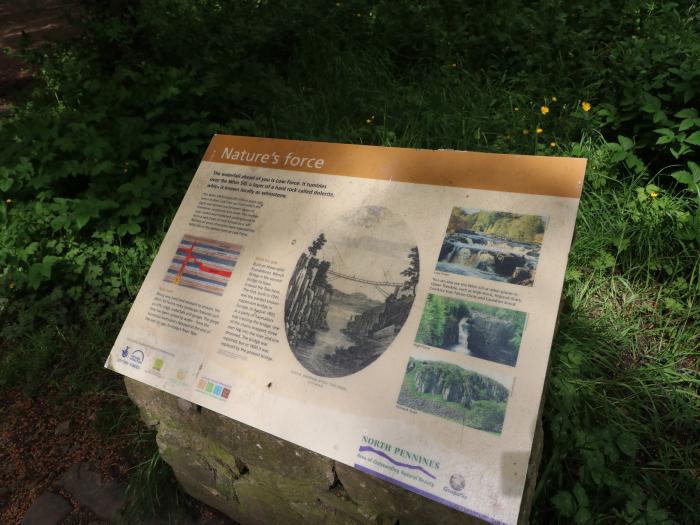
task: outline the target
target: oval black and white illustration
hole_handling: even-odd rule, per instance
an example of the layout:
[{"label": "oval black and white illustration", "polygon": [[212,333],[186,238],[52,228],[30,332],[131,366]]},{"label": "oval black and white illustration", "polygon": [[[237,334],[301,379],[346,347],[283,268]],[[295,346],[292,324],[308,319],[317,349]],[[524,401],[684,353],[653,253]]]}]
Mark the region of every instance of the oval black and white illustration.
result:
[{"label": "oval black and white illustration", "polygon": [[383,354],[395,338],[409,315],[414,299],[419,276],[419,255],[417,245],[406,224],[398,215],[383,207],[365,206],[347,212],[333,221],[313,238],[298,260],[290,281],[285,302],[285,328],[290,347],[296,358],[309,372],[322,377],[341,377],[353,374],[367,367]]}]

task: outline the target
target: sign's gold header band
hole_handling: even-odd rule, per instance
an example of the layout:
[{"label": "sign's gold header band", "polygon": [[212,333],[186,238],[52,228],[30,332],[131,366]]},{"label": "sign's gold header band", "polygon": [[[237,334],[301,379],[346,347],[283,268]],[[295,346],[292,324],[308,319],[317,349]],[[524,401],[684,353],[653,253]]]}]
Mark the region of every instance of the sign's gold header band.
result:
[{"label": "sign's gold header band", "polygon": [[428,150],[300,141],[221,135],[214,135],[204,157],[206,161],[364,178],[412,183],[563,197],[580,198],[587,159],[494,154],[445,150]]}]

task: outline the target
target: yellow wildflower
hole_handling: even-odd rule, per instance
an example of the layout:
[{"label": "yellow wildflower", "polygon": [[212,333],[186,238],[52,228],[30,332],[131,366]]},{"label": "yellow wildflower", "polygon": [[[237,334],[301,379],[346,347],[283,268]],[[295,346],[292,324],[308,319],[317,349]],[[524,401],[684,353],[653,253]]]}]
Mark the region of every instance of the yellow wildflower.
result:
[{"label": "yellow wildflower", "polygon": [[656,198],[658,195],[658,193],[654,191],[653,191],[649,193],[652,198]]},{"label": "yellow wildflower", "polygon": [[538,127],[536,129],[536,133],[539,134],[543,133],[544,130],[542,128]]},{"label": "yellow wildflower", "polygon": [[15,286],[15,284],[11,282],[10,281],[9,285],[8,285],[10,289],[13,289]]},{"label": "yellow wildflower", "polygon": [[550,110],[549,110],[548,106],[544,105],[542,106],[541,106],[540,110],[543,115],[547,115],[548,114]]},{"label": "yellow wildflower", "polygon": [[554,148],[556,147],[556,143],[554,142],[550,142],[549,146],[550,148]]},{"label": "yellow wildflower", "polygon": [[521,109],[517,106],[516,105],[513,109],[515,110],[513,111],[517,111],[516,112],[520,110]]},{"label": "yellow wildflower", "polygon": [[558,100],[556,96],[552,96],[551,99],[552,102],[557,102],[557,100]]},{"label": "yellow wildflower", "polygon": [[590,111],[591,107],[592,107],[590,103],[586,101],[583,101],[581,104],[583,111],[586,112]]},{"label": "yellow wildflower", "polygon": [[527,129],[523,129],[522,131],[523,135],[527,135],[529,134],[529,130]]}]

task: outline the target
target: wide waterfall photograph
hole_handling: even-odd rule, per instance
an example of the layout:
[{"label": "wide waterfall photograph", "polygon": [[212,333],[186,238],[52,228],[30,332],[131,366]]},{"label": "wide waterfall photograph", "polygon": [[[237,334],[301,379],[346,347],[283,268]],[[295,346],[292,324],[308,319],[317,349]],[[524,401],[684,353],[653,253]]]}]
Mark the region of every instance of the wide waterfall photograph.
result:
[{"label": "wide waterfall photograph", "polygon": [[522,215],[505,212],[454,207],[452,211],[438,259],[437,270],[439,271],[526,286],[533,286],[543,236],[548,218],[537,215]]},{"label": "wide waterfall photograph", "polygon": [[419,276],[419,255],[417,245],[404,221],[389,209],[378,206],[364,206],[347,212],[329,224],[314,238],[299,258],[289,283],[285,304],[285,327],[289,345],[297,360],[311,373],[324,377],[341,377],[353,374],[367,367],[384,353],[405,323],[413,303]]},{"label": "wide waterfall photograph", "polygon": [[451,363],[440,361],[428,361],[411,357],[408,362],[397,404],[456,422],[469,427],[497,434],[501,434],[512,379],[505,377],[490,377],[481,373]]},{"label": "wide waterfall photograph", "polygon": [[515,367],[527,316],[524,312],[456,299],[433,294],[429,294],[425,304],[415,341],[422,344]]}]

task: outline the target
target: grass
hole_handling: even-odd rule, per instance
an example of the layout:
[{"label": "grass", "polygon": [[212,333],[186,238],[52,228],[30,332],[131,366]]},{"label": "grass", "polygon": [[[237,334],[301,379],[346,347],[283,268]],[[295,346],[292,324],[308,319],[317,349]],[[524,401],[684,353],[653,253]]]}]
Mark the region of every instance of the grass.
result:
[{"label": "grass", "polygon": [[[544,412],[545,452],[533,510],[533,522],[693,523],[700,512],[698,442],[700,328],[698,246],[678,234],[695,208],[690,195],[668,175],[686,161],[655,145],[656,116],[643,109],[652,96],[662,101],[667,115],[699,101],[689,90],[697,84],[697,20],[691,5],[627,2],[623,8],[605,3],[545,1],[528,7],[510,0],[496,5],[463,5],[453,2],[349,2],[279,6],[276,2],[169,2],[145,0],[119,13],[96,6],[83,37],[34,58],[41,73],[35,90],[15,112],[0,118],[0,257],[0,392],[20,385],[29,396],[57,386],[72,403],[93,389],[123,394],[122,385],[101,366],[212,132],[398,146],[583,156],[590,161],[564,288],[564,306],[554,344]],[[154,503],[178,501],[156,492],[173,485],[148,432],[131,438],[145,445],[135,464],[132,492],[145,494],[140,506],[154,513]],[[650,167],[642,172],[614,159],[610,144],[620,133],[636,138],[635,152]],[[105,410],[94,423],[106,433],[126,414]],[[581,110],[582,100],[593,102],[591,112]]]},{"label": "grass", "polygon": [[[684,523],[696,509],[697,501],[683,496],[697,491],[700,430],[692,422],[699,414],[697,360],[700,336],[696,322],[700,315],[694,281],[678,271],[679,254],[670,257],[664,241],[668,241],[666,226],[659,222],[654,230],[648,222],[633,223],[624,211],[633,200],[635,182],[631,180],[603,192],[589,191],[584,194],[565,289],[565,307],[553,349],[551,377],[543,419],[547,433],[544,472],[538,487],[538,501],[554,501],[556,510],[596,521],[629,522],[642,519],[675,522],[674,513]],[[626,239],[639,238],[639,245],[627,247],[633,253],[617,253],[617,248],[611,249],[624,230]],[[552,519],[552,509],[540,505],[534,512],[543,519]],[[568,489],[556,488],[557,480],[570,479]],[[574,496],[587,486],[586,499]],[[595,265],[603,256],[607,263]],[[627,500],[622,509],[617,502]]]}]

